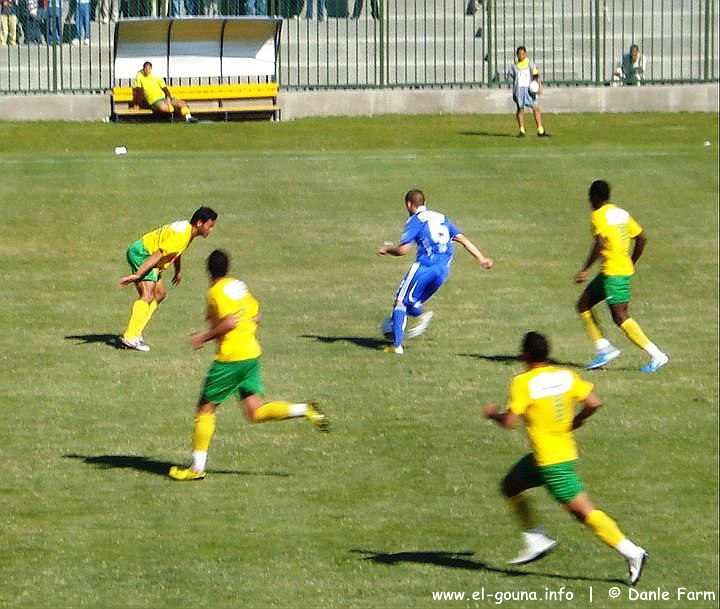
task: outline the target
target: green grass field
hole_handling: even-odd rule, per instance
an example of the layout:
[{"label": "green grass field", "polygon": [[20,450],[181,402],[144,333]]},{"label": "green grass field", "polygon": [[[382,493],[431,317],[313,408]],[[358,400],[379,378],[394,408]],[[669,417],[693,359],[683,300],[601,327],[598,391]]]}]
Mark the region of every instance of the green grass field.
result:
[{"label": "green grass field", "polygon": [[[711,608],[718,601],[718,116],[694,114],[548,115],[551,140],[515,140],[512,116],[398,117],[200,125],[0,124],[2,291],[0,295],[2,350],[0,453],[0,608],[397,608],[498,606],[496,593],[508,594],[504,607]],[[593,500],[651,555],[635,599],[629,597],[624,561],[537,489],[533,496],[541,519],[561,543],[555,553],[519,569],[505,563],[519,549],[519,531],[497,488],[503,474],[528,449],[524,431],[505,432],[478,416],[482,403],[505,403],[509,381],[521,368],[513,359],[523,332],[534,328],[552,337],[554,359],[580,371],[593,349],[573,308],[581,289],[572,280],[591,246],[587,186],[598,177],[611,182],[615,202],[629,208],[650,237],[633,289],[631,311],[650,337],[671,356],[670,364],[653,376],[637,372],[646,359],[600,311],[605,331],[624,353],[608,370],[586,373],[606,405],[577,435],[581,453],[579,471]],[[270,398],[319,398],[334,422],[331,434],[319,434],[304,420],[251,426],[233,400],[223,405],[204,483],[172,483],[165,474],[170,464],[188,461],[195,401],[213,349],[190,350],[188,335],[204,326],[206,256],[217,247],[233,254],[233,274],[243,279],[261,302],[265,384]],[[436,317],[427,333],[409,344],[404,358],[382,354],[378,328],[410,260],[375,256],[377,245],[399,238],[406,218],[402,197],[412,186],[424,189],[430,206],[446,213],[497,265],[483,271],[459,248],[451,279],[430,303]],[[170,293],[146,330],[149,354],[119,350],[112,345],[126,322],[135,291],[118,289],[126,247],[142,233],[169,221],[187,218],[198,205],[210,205],[221,214],[214,234],[193,243],[184,258],[184,282]],[[432,600],[437,591],[465,592],[469,600]],[[677,599],[681,587],[697,596]],[[668,600],[646,600],[666,591]]]}]

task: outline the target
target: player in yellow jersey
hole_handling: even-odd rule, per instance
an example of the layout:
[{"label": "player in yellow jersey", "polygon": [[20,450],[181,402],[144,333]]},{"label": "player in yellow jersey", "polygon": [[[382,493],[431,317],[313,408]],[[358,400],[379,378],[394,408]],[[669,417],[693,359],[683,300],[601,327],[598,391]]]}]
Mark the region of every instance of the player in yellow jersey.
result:
[{"label": "player in yellow jersey", "polygon": [[649,340],[635,320],[628,315],[631,287],[631,279],[647,240],[642,228],[627,211],[610,202],[610,185],[601,179],[590,184],[589,200],[593,210],[591,218],[594,243],[585,263],[575,278],[576,283],[584,283],[588,277],[588,270],[596,260],[601,259],[601,271],[584,290],[577,304],[577,310],[585,325],[586,331],[595,344],[596,356],[585,368],[592,369],[602,367],[621,354],[603,335],[592,312],[592,307],[606,299],[614,321],[625,333],[631,341],[650,355],[651,359],[647,365],[641,368],[641,372],[655,372],[669,361],[668,356]]},{"label": "player in yellow jersey", "polygon": [[146,61],[143,65],[143,69],[137,73],[133,93],[133,102],[136,109],[142,106],[149,108],[158,113],[177,114],[184,117],[187,123],[194,123],[198,121],[193,117],[187,104],[184,100],[173,97],[163,78],[152,75],[152,62]]},{"label": "player in yellow jersey", "polygon": [[[524,337],[520,354],[527,371],[516,376],[511,383],[508,410],[500,414],[496,405],[490,404],[483,407],[483,415],[507,429],[513,429],[523,418],[533,450],[513,466],[502,482],[502,492],[513,508],[523,527],[524,548],[510,564],[524,564],[540,558],[553,549],[557,544],[545,531],[536,525],[529,501],[525,493],[530,488],[545,486],[552,496],[569,512],[594,532],[597,537],[618,552],[626,560],[629,571],[629,583],[634,586],[640,578],[647,555],[646,551],[625,537],[611,517],[594,507],[575,470],[578,453],[572,432],[583,425],[603,403],[593,391],[593,385],[569,370],[548,365],[549,346],[545,336],[535,332],[529,332]],[[583,408],[576,414],[576,402],[582,402]]]},{"label": "player in yellow jersey", "polygon": [[173,263],[174,269],[173,285],[179,284],[181,280],[181,256],[193,239],[199,236],[206,238],[213,230],[218,214],[208,207],[200,207],[194,213],[190,221],[179,221],[164,225],[155,230],[145,234],[128,248],[126,255],[133,274],[122,277],[118,285],[122,287],[131,283],[135,284],[139,297],[133,304],[130,320],[120,340],[125,347],[139,351],[149,351],[149,346],[143,341],[143,331],[157,307],[166,298],[166,290],[162,276],[162,272]]},{"label": "player in yellow jersey", "polygon": [[330,429],[327,418],[315,402],[293,403],[282,401],[263,402],[262,396],[264,392],[260,365],[261,347],[256,338],[256,331],[260,318],[258,301],[251,295],[243,282],[228,276],[229,258],[222,250],[214,250],[208,258],[208,268],[211,286],[208,292],[208,305],[207,318],[210,330],[192,335],[191,344],[196,350],[213,339],[217,344],[215,360],[208,371],[196,411],[195,426],[192,438],[192,464],[187,468],[173,466],[169,472],[170,477],[179,481],[201,480],[205,478],[209,445],[215,430],[215,415],[218,405],[234,394],[238,394],[242,400],[248,420],[254,422],[304,417],[311,421],[321,432]]}]

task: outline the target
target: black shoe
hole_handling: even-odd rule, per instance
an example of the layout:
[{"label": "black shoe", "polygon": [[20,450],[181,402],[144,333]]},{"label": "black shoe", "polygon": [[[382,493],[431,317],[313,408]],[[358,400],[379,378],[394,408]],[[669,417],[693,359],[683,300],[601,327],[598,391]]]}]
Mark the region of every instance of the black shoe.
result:
[{"label": "black shoe", "polygon": [[523,138],[527,135],[523,132],[519,132],[516,136],[518,138]]},{"label": "black shoe", "polygon": [[551,137],[551,133],[550,135],[549,133],[545,131],[542,133],[537,133],[538,137]]}]

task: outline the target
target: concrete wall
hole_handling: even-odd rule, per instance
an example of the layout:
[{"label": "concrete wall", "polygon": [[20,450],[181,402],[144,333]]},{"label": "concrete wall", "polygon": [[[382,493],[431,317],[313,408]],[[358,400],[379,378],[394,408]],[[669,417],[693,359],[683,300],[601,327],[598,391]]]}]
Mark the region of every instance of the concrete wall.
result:
[{"label": "concrete wall", "polygon": [[[480,89],[409,89],[281,91],[280,98],[283,120],[322,116],[369,116],[381,114],[416,114],[511,113],[514,109],[509,89]],[[547,88],[542,99],[542,110],[547,113],[656,111],[665,112],[718,112],[720,84],[715,83],[704,85],[678,85],[635,87],[595,87]],[[0,96],[0,120],[44,120],[99,121],[107,119],[110,111],[109,95],[58,94],[54,95],[34,95]]]}]

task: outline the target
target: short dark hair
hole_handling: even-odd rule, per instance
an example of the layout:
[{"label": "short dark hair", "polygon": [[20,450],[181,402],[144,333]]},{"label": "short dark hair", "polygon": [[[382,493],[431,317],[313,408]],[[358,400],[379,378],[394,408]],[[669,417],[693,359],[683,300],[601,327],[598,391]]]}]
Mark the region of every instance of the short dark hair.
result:
[{"label": "short dark hair", "polygon": [[523,338],[522,347],[523,359],[528,362],[533,363],[540,363],[546,361],[548,357],[550,349],[548,341],[542,334],[534,331],[527,332]]},{"label": "short dark hair", "polygon": [[596,180],[591,185],[589,191],[589,197],[593,202],[604,203],[610,199],[610,191],[611,191],[609,183],[603,180]]},{"label": "short dark hair", "polygon": [[223,250],[215,249],[209,256],[207,262],[207,266],[210,276],[214,279],[225,277],[227,275],[229,268],[229,257]]},{"label": "short dark hair", "polygon": [[516,55],[521,50],[525,51],[527,54],[527,50],[525,46],[523,45],[519,46],[518,46],[516,50]]},{"label": "short dark hair", "polygon": [[148,66],[152,67],[152,63],[149,61],[145,61],[143,65],[143,70],[146,66],[150,65]]},{"label": "short dark hair", "polygon": [[198,222],[204,223],[210,220],[217,220],[218,215],[215,211],[208,207],[203,206],[197,209],[192,216],[189,224],[194,225]]},{"label": "short dark hair", "polygon": [[420,206],[425,203],[425,197],[424,193],[420,190],[416,189],[412,189],[406,193],[405,197],[405,201],[413,203],[415,205]]}]

